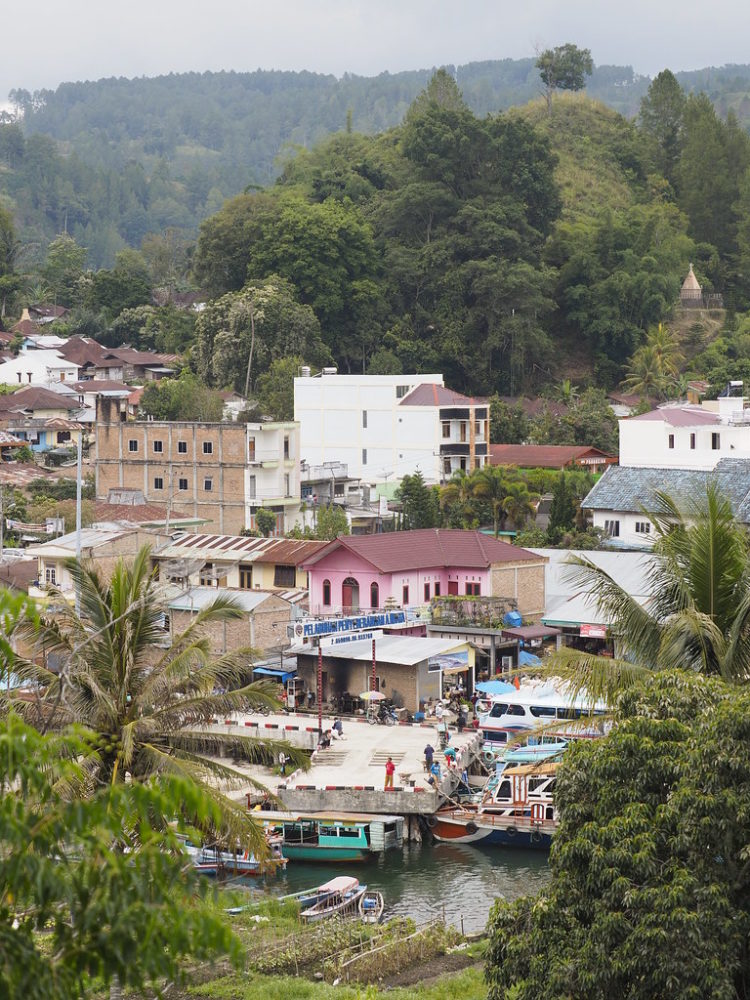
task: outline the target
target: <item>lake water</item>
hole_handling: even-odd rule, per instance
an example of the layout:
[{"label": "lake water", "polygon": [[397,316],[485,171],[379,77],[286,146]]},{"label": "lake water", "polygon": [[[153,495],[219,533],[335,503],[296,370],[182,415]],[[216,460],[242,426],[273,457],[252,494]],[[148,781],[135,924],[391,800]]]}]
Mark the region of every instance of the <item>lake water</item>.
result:
[{"label": "lake water", "polygon": [[469,932],[484,929],[494,899],[501,896],[511,900],[523,895],[536,893],[547,881],[549,874],[547,853],[529,850],[494,848],[481,849],[464,845],[435,844],[431,846],[409,843],[401,850],[390,850],[365,863],[332,865],[291,862],[285,872],[268,881],[264,889],[276,897],[311,887],[343,874],[353,874],[370,888],[381,891],[385,900],[385,917],[403,916],[412,918],[419,924],[443,915],[450,924]]}]

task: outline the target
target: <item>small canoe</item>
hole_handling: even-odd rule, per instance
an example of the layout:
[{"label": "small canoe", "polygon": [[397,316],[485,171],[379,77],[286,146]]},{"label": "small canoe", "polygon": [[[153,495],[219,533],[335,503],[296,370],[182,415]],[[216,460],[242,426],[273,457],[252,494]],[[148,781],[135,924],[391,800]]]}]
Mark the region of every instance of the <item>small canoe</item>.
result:
[{"label": "small canoe", "polygon": [[382,918],[384,907],[384,899],[382,894],[377,891],[367,891],[360,897],[358,906],[360,917],[363,922],[374,924],[379,922]]},{"label": "small canoe", "polygon": [[300,915],[302,920],[306,922],[313,922],[328,918],[335,915],[343,916],[356,914],[360,898],[367,891],[367,886],[362,886],[356,878],[347,876],[341,876],[333,879],[314,890],[318,897],[318,901],[303,910]]}]

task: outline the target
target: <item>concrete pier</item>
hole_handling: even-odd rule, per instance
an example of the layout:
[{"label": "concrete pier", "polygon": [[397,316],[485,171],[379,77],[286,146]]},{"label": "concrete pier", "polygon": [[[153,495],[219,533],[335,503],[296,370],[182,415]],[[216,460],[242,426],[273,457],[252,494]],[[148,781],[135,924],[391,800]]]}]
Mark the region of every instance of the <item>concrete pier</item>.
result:
[{"label": "concrete pier", "polygon": [[[482,746],[475,730],[450,731],[450,744],[456,752],[456,766],[448,768],[439,747],[439,736],[434,726],[425,724],[385,726],[368,724],[363,720],[343,719],[344,737],[333,741],[329,750],[316,750],[318,739],[317,718],[306,715],[283,714],[271,716],[234,714],[207,727],[207,732],[282,740],[302,749],[314,750],[309,771],[299,770],[283,779],[277,776],[268,785],[289,810],[306,811],[334,810],[406,815],[431,814],[449,797],[460,781],[460,775],[479,755]],[[428,742],[435,750],[435,760],[441,764],[442,776],[437,790],[427,784],[423,751]],[[384,790],[385,764],[390,755],[396,767],[393,789]],[[324,716],[323,730],[332,728],[333,718]]]}]

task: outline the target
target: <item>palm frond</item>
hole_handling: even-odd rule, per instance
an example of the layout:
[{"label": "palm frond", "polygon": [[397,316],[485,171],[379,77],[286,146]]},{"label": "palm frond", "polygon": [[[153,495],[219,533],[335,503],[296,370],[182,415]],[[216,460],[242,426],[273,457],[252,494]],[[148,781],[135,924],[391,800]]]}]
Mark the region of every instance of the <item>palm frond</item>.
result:
[{"label": "palm frond", "polygon": [[547,662],[545,673],[563,680],[566,684],[572,700],[586,697],[591,712],[598,701],[610,706],[614,705],[617,697],[621,692],[637,684],[650,673],[648,667],[625,660],[593,655],[569,648],[563,648],[554,653]]}]

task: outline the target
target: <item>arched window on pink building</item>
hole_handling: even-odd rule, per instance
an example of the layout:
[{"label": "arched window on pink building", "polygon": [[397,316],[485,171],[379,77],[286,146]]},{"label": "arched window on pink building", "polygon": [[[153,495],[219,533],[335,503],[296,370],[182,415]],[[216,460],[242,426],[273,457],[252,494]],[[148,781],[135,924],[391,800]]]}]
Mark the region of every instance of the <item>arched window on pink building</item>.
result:
[{"label": "arched window on pink building", "polygon": [[322,583],[322,601],[324,606],[331,606],[331,585],[330,580],[326,579]]},{"label": "arched window on pink building", "polygon": [[377,582],[372,582],[370,590],[370,606],[374,609],[379,608],[379,586]]}]

